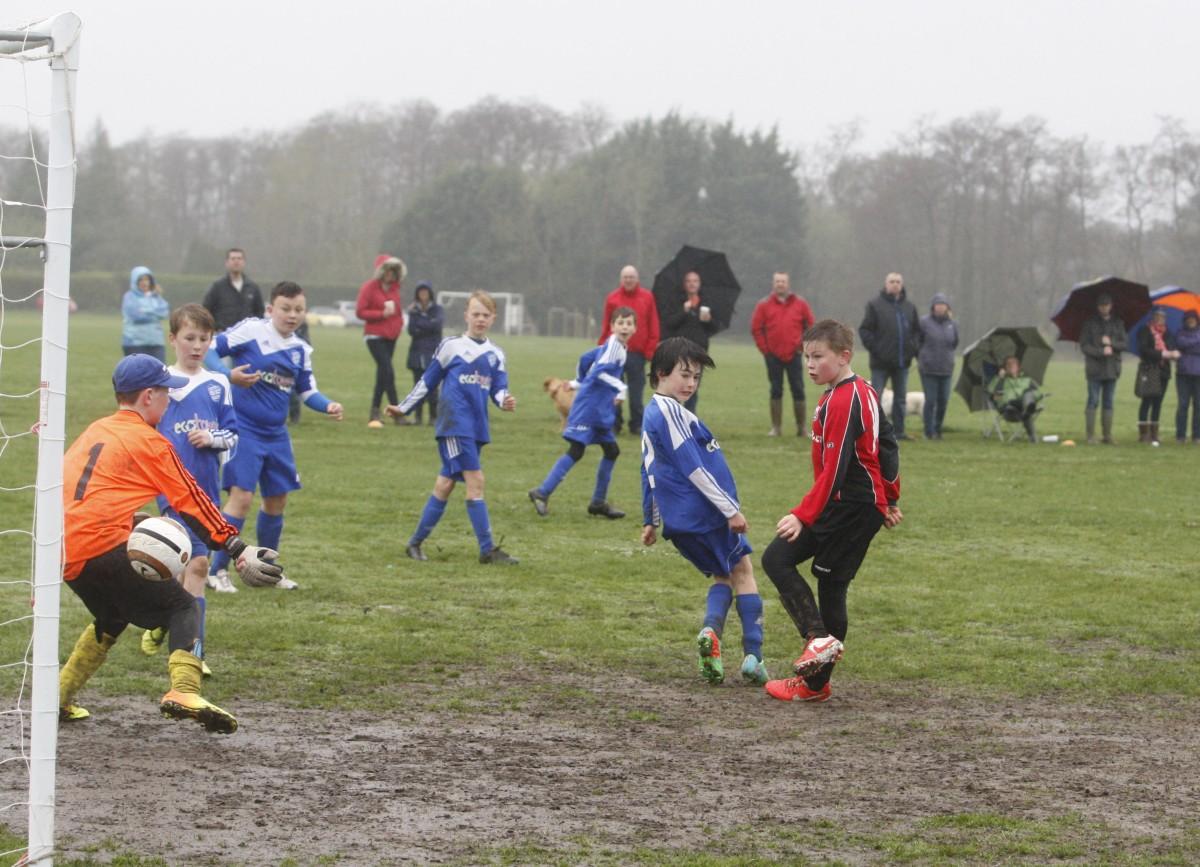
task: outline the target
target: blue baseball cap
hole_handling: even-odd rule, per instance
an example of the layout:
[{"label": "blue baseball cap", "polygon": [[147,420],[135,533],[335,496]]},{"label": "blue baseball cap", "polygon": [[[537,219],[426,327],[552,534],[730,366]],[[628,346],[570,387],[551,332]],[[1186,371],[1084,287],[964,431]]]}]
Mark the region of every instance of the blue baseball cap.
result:
[{"label": "blue baseball cap", "polygon": [[112,378],[114,392],[121,393],[139,391],[146,388],[162,386],[170,388],[179,388],[185,386],[190,381],[185,377],[171,375],[166,365],[150,355],[136,353],[125,357],[116,365]]}]

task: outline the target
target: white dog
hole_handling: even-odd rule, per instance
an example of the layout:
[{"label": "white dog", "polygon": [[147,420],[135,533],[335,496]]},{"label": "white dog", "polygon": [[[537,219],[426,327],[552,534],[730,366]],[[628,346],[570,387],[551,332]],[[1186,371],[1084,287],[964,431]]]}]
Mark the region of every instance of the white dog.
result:
[{"label": "white dog", "polygon": [[[925,394],[920,391],[907,391],[905,405],[905,416],[920,416],[923,412],[925,401]],[[880,398],[882,409],[889,414],[893,407],[894,395],[892,389],[885,387]]]}]

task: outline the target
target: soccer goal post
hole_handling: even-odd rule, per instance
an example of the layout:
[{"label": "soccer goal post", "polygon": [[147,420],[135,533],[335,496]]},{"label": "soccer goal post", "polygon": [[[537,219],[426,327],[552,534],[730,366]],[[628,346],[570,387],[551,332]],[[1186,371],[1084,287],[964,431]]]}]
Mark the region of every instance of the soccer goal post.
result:
[{"label": "soccer goal post", "polygon": [[[75,14],[67,13],[14,30],[0,30],[0,60],[22,64],[22,81],[28,81],[25,71],[34,65],[49,66],[49,111],[34,109],[40,98],[35,88],[26,84],[24,109],[31,156],[8,157],[30,162],[41,201],[4,200],[4,211],[42,210],[45,227],[40,237],[28,232],[19,237],[5,236],[0,221],[0,271],[9,256],[29,256],[40,250],[45,278],[40,292],[41,316],[39,407],[34,432],[37,438],[37,463],[34,502],[31,591],[32,629],[26,663],[30,685],[28,696],[18,698],[17,715],[28,731],[28,748],[24,755],[28,769],[28,835],[26,852],[18,864],[52,865],[54,852],[55,787],[58,714],[58,642],[63,539],[62,461],[64,452],[72,214],[76,171],[75,122],[75,82],[79,57],[81,22]],[[45,118],[46,146],[40,149],[31,124],[36,119]]]}]

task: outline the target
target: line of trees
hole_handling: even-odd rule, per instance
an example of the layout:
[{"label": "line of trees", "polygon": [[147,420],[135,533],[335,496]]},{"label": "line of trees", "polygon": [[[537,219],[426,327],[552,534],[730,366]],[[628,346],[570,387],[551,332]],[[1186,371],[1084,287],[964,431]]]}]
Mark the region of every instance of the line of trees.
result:
[{"label": "line of trees", "polygon": [[[725,250],[748,293],[738,312],[745,322],[754,299],[766,293],[773,270],[788,270],[819,312],[857,321],[863,303],[890,270],[903,271],[915,301],[922,307],[935,290],[950,293],[968,336],[999,322],[1044,322],[1052,302],[1075,282],[1104,273],[1200,288],[1200,138],[1175,119],[1164,119],[1152,142],[1109,149],[1083,138],[1058,138],[1037,118],[1010,121],[989,112],[939,123],[921,119],[883,151],[865,152],[854,125],[839,129],[817,144],[793,149],[773,130],[752,130],[675,113],[618,124],[594,105],[569,114],[538,104],[488,99],[448,115],[425,101],[387,108],[363,106],[323,115],[289,131],[214,138],[154,135],[115,145],[100,125],[85,136],[80,150],[72,261],[77,270],[121,273],[145,263],[161,273],[214,275],[227,245],[247,248],[252,272],[265,280],[287,277],[343,295],[363,279],[380,249],[404,256],[414,278],[430,278],[439,289],[487,288],[524,292],[535,321],[553,306],[592,312],[627,261],[639,266],[647,283],[683,242]],[[0,200],[38,202],[40,194],[30,160],[2,160],[0,164]],[[36,233],[37,213],[10,205],[0,212],[2,234]],[[28,133],[0,130],[0,154],[29,154]]]}]

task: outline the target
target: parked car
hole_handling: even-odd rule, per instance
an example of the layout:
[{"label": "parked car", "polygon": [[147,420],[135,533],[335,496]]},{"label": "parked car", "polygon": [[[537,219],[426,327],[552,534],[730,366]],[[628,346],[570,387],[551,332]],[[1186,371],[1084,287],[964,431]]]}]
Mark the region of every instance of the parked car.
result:
[{"label": "parked car", "polygon": [[316,306],[308,310],[306,314],[306,320],[310,326],[333,327],[345,327],[347,324],[343,315],[337,308],[330,306]]},{"label": "parked car", "polygon": [[350,300],[342,300],[337,302],[336,308],[338,313],[343,317],[347,326],[361,326],[365,322],[356,316],[356,301]]}]

